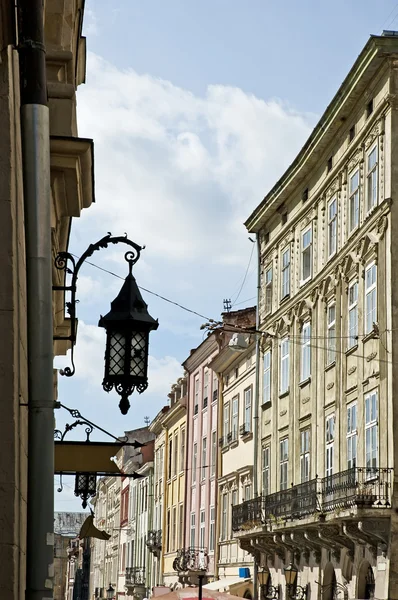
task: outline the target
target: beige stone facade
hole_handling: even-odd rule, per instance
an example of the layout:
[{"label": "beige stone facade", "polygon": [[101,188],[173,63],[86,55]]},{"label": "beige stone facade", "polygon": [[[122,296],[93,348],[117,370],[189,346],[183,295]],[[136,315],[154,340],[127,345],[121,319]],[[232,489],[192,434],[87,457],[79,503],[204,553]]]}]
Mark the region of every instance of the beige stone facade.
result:
[{"label": "beige stone facade", "polygon": [[[25,594],[25,582],[27,474],[27,363],[25,238],[21,149],[18,54],[16,49],[15,26],[10,2],[2,0],[0,4],[0,271],[0,330],[2,342],[0,353],[1,404],[0,415],[1,462],[0,471],[0,524],[2,533],[0,541],[0,587],[2,595],[8,598],[23,599]],[[92,170],[92,141],[77,139],[75,89],[84,79],[85,61],[84,40],[81,36],[81,24],[83,16],[83,0],[63,2],[48,0],[45,4],[45,31],[47,51],[47,71],[50,112],[51,142],[52,226],[53,253],[67,249],[71,217],[80,215],[81,209],[90,205],[94,197]],[[64,318],[62,293],[54,298],[54,320],[55,334],[64,334],[69,328]],[[59,342],[54,349],[56,353],[65,352],[66,347]],[[54,270],[54,284],[60,284],[61,273]]]},{"label": "beige stone facade", "polygon": [[398,598],[396,490],[394,427],[397,421],[396,379],[393,372],[397,341],[396,298],[398,289],[395,278],[398,216],[396,204],[398,123],[397,87],[398,39],[391,36],[371,37],[298,157],[246,222],[248,230],[257,234],[260,248],[261,287],[260,316],[262,363],[262,382],[260,423],[261,455],[258,465],[262,495],[232,509],[234,535],[269,574],[269,591],[286,599],[284,570],[292,561],[298,569],[298,583],[313,598]]}]

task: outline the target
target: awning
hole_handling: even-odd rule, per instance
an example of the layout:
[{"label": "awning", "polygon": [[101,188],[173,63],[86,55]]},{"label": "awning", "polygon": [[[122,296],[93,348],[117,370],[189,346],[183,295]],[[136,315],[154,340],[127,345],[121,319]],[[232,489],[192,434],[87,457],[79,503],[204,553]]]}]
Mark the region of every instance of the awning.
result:
[{"label": "awning", "polygon": [[222,578],[216,581],[203,585],[203,589],[207,589],[217,591],[228,591],[229,587],[241,583],[250,582],[251,578],[232,577],[230,578]]}]

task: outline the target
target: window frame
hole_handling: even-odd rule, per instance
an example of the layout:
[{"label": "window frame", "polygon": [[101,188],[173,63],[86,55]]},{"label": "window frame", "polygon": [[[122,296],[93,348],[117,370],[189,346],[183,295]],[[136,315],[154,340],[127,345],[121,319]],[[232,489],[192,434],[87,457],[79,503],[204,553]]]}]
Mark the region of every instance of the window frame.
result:
[{"label": "window frame", "polygon": [[195,512],[191,512],[190,519],[190,545],[191,547],[195,547],[196,524],[196,514]]},{"label": "window frame", "polygon": [[[352,234],[360,225],[360,171],[359,166],[356,166],[351,172],[348,177],[348,235]],[[351,188],[351,181],[354,179],[355,175],[358,175],[358,184],[356,188]],[[353,220],[352,204],[353,200],[355,203],[355,215],[357,215],[357,220],[355,223]]]},{"label": "window frame", "polygon": [[271,448],[270,444],[266,444],[266,445],[262,447],[262,495],[266,496],[270,494],[270,454]]},{"label": "window frame", "polygon": [[193,446],[192,457],[192,485],[196,484],[197,468],[197,442],[194,442]]},{"label": "window frame", "polygon": [[[328,259],[332,258],[336,254],[337,250],[338,219],[338,207],[337,194],[329,200],[327,207],[328,236],[327,239],[328,255]],[[331,207],[334,203],[335,207],[335,212],[331,217]],[[331,240],[334,240],[334,246],[335,247],[331,248]]]},{"label": "window frame", "polygon": [[239,393],[231,398],[231,423],[232,441],[238,440],[239,428]]},{"label": "window frame", "polygon": [[330,478],[333,474],[334,468],[334,453],[335,431],[335,414],[333,413],[325,418],[325,476]]},{"label": "window frame", "polygon": [[301,332],[301,347],[300,382],[307,381],[311,376],[311,321],[307,319],[303,324]]},{"label": "window frame", "polygon": [[202,550],[206,547],[205,541],[205,523],[206,525],[205,516],[205,509],[201,509],[200,512],[200,521],[199,542],[199,549]]},{"label": "window frame", "polygon": [[[268,315],[272,313],[272,306],[273,284],[273,266],[271,262],[264,268],[264,295],[265,311],[265,315]],[[268,273],[270,273],[270,278],[266,278]]]},{"label": "window frame", "polygon": [[[280,358],[279,365],[279,396],[289,392],[290,374],[290,341],[288,336],[281,339],[279,347]],[[281,385],[284,383],[283,378],[284,372],[286,375],[286,385]],[[287,352],[283,355],[283,348],[287,346]],[[286,362],[287,366],[284,366]]]},{"label": "window frame", "polygon": [[[329,366],[336,362],[336,357],[336,311],[336,301],[334,300],[329,302],[327,306],[326,318],[327,320],[327,333],[326,356],[326,365]],[[331,321],[330,317],[330,313],[333,308],[334,312],[334,317]],[[333,335],[330,334],[333,333]]]},{"label": "window frame", "polygon": [[[301,262],[300,269],[301,273],[300,286],[304,285],[306,283],[312,279],[313,273],[313,226],[312,221],[309,225],[304,228],[301,232]],[[309,275],[304,276],[304,254],[308,251],[309,253]],[[304,247],[304,236],[310,232],[310,240],[309,244]]]},{"label": "window frame", "polygon": [[[252,387],[250,386],[244,390],[244,421],[245,433],[252,432],[252,406],[253,402],[252,395]],[[249,397],[249,403],[247,400]]]},{"label": "window frame", "polygon": [[213,554],[215,550],[215,506],[211,504],[210,509],[209,531],[209,553]]},{"label": "window frame", "polygon": [[[290,288],[291,280],[290,282],[291,274],[291,251],[290,244],[289,244],[283,248],[281,252],[281,300],[290,297]],[[288,259],[285,264],[285,256],[288,255]]]},{"label": "window frame", "polygon": [[310,481],[311,457],[311,430],[309,426],[304,429],[300,430],[300,483],[305,483]]},{"label": "window frame", "polygon": [[202,455],[201,476],[201,481],[205,480],[206,479],[207,459],[207,454],[208,450],[207,445],[207,436],[206,436],[202,438]]},{"label": "window frame", "polygon": [[[378,402],[378,389],[376,388],[364,395],[364,419],[365,441],[365,457],[366,477],[371,479],[374,475],[374,469],[377,469],[379,465],[379,439],[378,416],[379,409]],[[376,432],[374,437],[376,444],[375,450],[371,445],[370,451],[373,456],[373,449],[374,453],[375,464],[368,464],[368,438],[372,443],[373,439],[373,432]],[[368,411],[368,404],[372,397],[375,397],[375,413],[372,418],[372,407],[371,405]]]},{"label": "window frame", "polygon": [[222,494],[221,515],[221,541],[225,541],[227,539],[228,515],[228,496],[227,492]]},{"label": "window frame", "polygon": [[210,475],[211,477],[215,475],[216,469],[217,446],[217,432],[218,431],[214,430],[211,433],[212,444],[211,453],[211,460]]},{"label": "window frame", "polygon": [[[373,323],[377,323],[378,301],[377,295],[378,293],[377,283],[378,276],[377,269],[377,265],[375,261],[371,261],[365,268],[365,276],[364,289],[365,293],[364,312],[364,331],[365,335],[370,334],[373,330]],[[375,276],[374,283],[373,281],[368,288],[367,280],[367,273],[373,269],[375,270]],[[370,312],[368,309],[368,299],[374,296],[374,305]],[[368,327],[368,315],[373,314],[371,328]]]},{"label": "window frame", "polygon": [[271,362],[272,358],[271,353],[271,348],[265,350],[263,354],[263,404],[271,401],[271,380],[272,374],[271,370],[272,366]]},{"label": "window frame", "polygon": [[357,425],[358,419],[358,408],[357,401],[354,401],[347,405],[346,437],[347,466],[347,469],[355,468],[357,464],[357,453],[358,431]]},{"label": "window frame", "polygon": [[289,439],[287,436],[279,439],[279,490],[282,491],[288,489],[288,475],[289,453]]},{"label": "window frame", "polygon": [[[366,154],[366,211],[368,215],[378,204],[379,186],[379,150],[377,140],[369,149]],[[376,191],[375,196],[375,202],[370,205],[369,200],[371,195],[370,190],[371,186],[373,193],[374,186],[369,185],[372,183],[374,173],[375,175],[375,183],[376,181],[375,189]],[[369,161],[370,157],[373,152],[376,152],[376,160],[373,166],[369,170]]]},{"label": "window frame", "polygon": [[[358,345],[358,327],[359,323],[358,316],[358,292],[359,284],[357,279],[353,279],[348,285],[347,302],[348,329],[348,350]],[[351,324],[351,318],[354,313],[355,317],[355,336],[350,333],[354,329]],[[356,287],[356,298],[351,302],[350,297],[351,291]]]},{"label": "window frame", "polygon": [[228,435],[230,432],[230,406],[229,402],[224,402],[223,407],[223,432],[224,442],[228,441],[227,440]]}]

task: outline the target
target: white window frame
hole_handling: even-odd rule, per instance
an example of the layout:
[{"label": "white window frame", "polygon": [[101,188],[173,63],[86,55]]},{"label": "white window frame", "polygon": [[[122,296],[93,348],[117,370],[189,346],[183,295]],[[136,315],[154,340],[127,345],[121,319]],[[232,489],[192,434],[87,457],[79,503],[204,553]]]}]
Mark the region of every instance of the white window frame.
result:
[{"label": "white window frame", "polygon": [[216,431],[212,431],[212,440],[211,459],[211,463],[210,476],[214,476],[215,475],[216,467],[217,445],[217,433]]},{"label": "white window frame", "polygon": [[288,473],[289,451],[289,441],[287,436],[279,441],[279,489],[283,490],[287,489],[288,485]]},{"label": "white window frame", "polygon": [[268,444],[262,447],[262,495],[265,496],[269,495],[270,491],[270,445]]},{"label": "white window frame", "polygon": [[205,511],[203,508],[200,512],[200,530],[199,547],[201,550],[205,548]]},{"label": "white window frame", "polygon": [[208,402],[209,379],[209,371],[206,369],[204,372],[204,380],[203,399],[203,408],[204,406],[204,402],[206,398]]},{"label": "white window frame", "polygon": [[[195,386],[194,391],[194,417],[197,413],[199,408],[199,377],[198,375],[195,379],[195,383],[194,384]],[[197,410],[196,408],[197,406]]]},{"label": "white window frame", "polygon": [[347,442],[347,469],[355,468],[357,465],[357,440],[358,436],[357,425],[357,401],[350,403],[347,407],[347,430],[346,434]]},{"label": "white window frame", "polygon": [[[330,365],[334,363],[336,359],[336,302],[334,301],[327,305],[327,351],[326,364]],[[332,312],[333,310],[334,316],[332,317]]]},{"label": "white window frame", "polygon": [[251,432],[252,428],[252,389],[253,388],[249,387],[244,390],[244,422],[245,432]]},{"label": "white window frame", "polygon": [[202,438],[202,460],[201,477],[202,482],[206,477],[206,469],[208,468],[207,461],[207,437]]},{"label": "white window frame", "polygon": [[[373,330],[373,323],[377,323],[377,265],[373,260],[365,269],[365,305],[364,309],[365,323],[364,325],[365,335],[371,333]],[[374,281],[368,282],[368,274],[371,272],[375,272]]]},{"label": "white window frame", "polygon": [[196,483],[197,463],[197,445],[196,441],[193,445],[192,460],[192,484],[194,484]]},{"label": "white window frame", "polygon": [[231,425],[232,437],[232,441],[236,441],[238,439],[239,427],[239,395],[232,397],[231,404],[232,404],[231,419]]},{"label": "white window frame", "polygon": [[328,237],[327,241],[328,247],[328,257],[329,259],[336,254],[337,250],[337,241],[338,221],[337,223],[338,215],[338,207],[337,196],[334,196],[328,203],[327,211],[328,223]]},{"label": "white window frame", "polygon": [[196,521],[196,517],[195,512],[193,512],[191,513],[190,522],[190,545],[191,547],[195,547],[195,535]]},{"label": "white window frame", "polygon": [[230,407],[229,402],[225,402],[223,408],[223,431],[224,443],[228,442],[227,441],[228,435],[230,431]]},{"label": "white window frame", "polygon": [[348,348],[350,349],[358,344],[358,280],[354,279],[349,285],[348,290]]},{"label": "white window frame", "polygon": [[[366,203],[367,213],[369,213],[374,207],[378,205],[378,194],[379,190],[378,173],[378,147],[377,142],[369,150],[366,155],[366,167],[367,171],[366,192]],[[369,168],[369,165],[371,156],[375,151],[376,159],[374,164]]]},{"label": "white window frame", "polygon": [[301,340],[301,382],[308,380],[311,376],[311,321],[307,321],[302,325]]},{"label": "white window frame", "polygon": [[209,533],[209,553],[214,553],[215,545],[215,508],[214,506],[210,506],[210,520],[209,524],[210,528]]},{"label": "white window frame", "polygon": [[333,475],[334,465],[334,452],[335,430],[335,415],[333,414],[326,417],[325,422],[325,474],[327,478]]},{"label": "white window frame", "polygon": [[[302,230],[301,235],[301,278],[300,285],[304,285],[307,281],[311,280],[313,272],[313,235],[312,222],[309,226]],[[305,257],[309,254],[309,275],[304,272],[305,261]],[[310,238],[309,243],[304,246],[304,239],[307,233],[310,233]]]},{"label": "white window frame", "polygon": [[223,493],[222,498],[222,503],[221,524],[221,540],[223,541],[227,539],[227,535],[228,513],[228,495],[227,493]]},{"label": "white window frame", "polygon": [[265,310],[265,315],[272,313],[272,306],[273,284],[273,267],[271,263],[265,268],[264,277],[264,288]]},{"label": "white window frame", "polygon": [[290,344],[289,339],[290,338],[286,337],[281,340],[280,345],[280,367],[279,394],[281,395],[289,391],[290,365]]},{"label": "white window frame", "polygon": [[281,299],[283,299],[290,296],[290,280],[291,274],[290,276],[291,262],[291,253],[290,244],[282,250],[281,255]]},{"label": "white window frame", "polygon": [[309,427],[300,431],[300,482],[303,483],[310,481],[310,436],[311,432]]},{"label": "white window frame", "polygon": [[271,398],[271,350],[269,349],[264,352],[263,357],[263,403],[270,402]]},{"label": "white window frame", "polygon": [[[348,216],[348,226],[349,234],[359,227],[360,219],[360,177],[359,166],[350,173],[348,180],[349,188]],[[352,182],[356,175],[358,176],[358,184],[356,187],[352,187]]]},{"label": "white window frame", "polygon": [[379,451],[378,428],[378,390],[375,389],[365,395],[364,401],[365,409],[365,458],[366,474],[367,478],[371,478],[375,475],[373,469],[377,468],[379,464]]}]

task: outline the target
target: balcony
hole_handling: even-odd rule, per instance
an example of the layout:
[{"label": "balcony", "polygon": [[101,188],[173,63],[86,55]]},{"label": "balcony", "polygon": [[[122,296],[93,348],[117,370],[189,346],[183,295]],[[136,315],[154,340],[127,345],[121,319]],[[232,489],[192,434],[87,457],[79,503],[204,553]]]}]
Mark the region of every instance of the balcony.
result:
[{"label": "balcony", "polygon": [[241,437],[243,437],[252,433],[250,425],[251,424],[245,423],[240,426],[240,433]]},{"label": "balcony", "polygon": [[162,531],[160,530],[152,530],[148,531],[148,538],[146,542],[146,546],[148,547],[149,551],[156,555],[160,554],[162,546]]},{"label": "balcony", "polygon": [[177,556],[173,563],[173,569],[180,574],[189,572],[193,573],[206,572],[208,565],[208,554],[206,548],[192,547],[184,549],[179,549],[177,552]]},{"label": "balcony", "polygon": [[146,585],[145,572],[145,568],[141,567],[127,567],[125,573],[125,582],[127,587],[145,587]]},{"label": "balcony", "polygon": [[319,557],[322,548],[326,548],[336,555],[343,549],[353,554],[355,544],[367,544],[371,552],[376,553],[378,544],[388,544],[390,524],[392,469],[384,468],[366,468],[356,467],[324,478],[318,478],[266,496],[260,496],[252,500],[246,501],[232,508],[232,530],[240,542],[241,547],[250,552],[274,552],[283,559],[285,551],[304,552],[314,551]]}]

